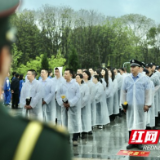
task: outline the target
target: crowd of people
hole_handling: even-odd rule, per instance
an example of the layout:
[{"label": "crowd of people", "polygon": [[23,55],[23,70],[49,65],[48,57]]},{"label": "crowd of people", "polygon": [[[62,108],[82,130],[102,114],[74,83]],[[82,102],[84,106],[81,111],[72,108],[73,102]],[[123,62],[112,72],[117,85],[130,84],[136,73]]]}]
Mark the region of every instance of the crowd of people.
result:
[{"label": "crowd of people", "polygon": [[[63,67],[58,67],[54,69],[54,78],[46,69],[42,69],[40,78],[36,81],[36,71],[32,69],[28,71],[24,82],[23,76],[16,73],[13,74],[11,85],[11,89],[9,89],[9,77],[6,78],[6,82],[4,86],[5,104],[9,103],[7,96],[11,98],[11,96],[7,91],[11,90],[12,95],[12,108],[18,108],[18,106],[23,109],[23,115],[29,117],[35,117],[42,121],[49,122],[60,125],[66,126],[71,134],[73,134],[73,145],[77,146],[78,144],[77,140],[81,132],[81,138],[85,138],[87,134],[92,134],[92,130],[96,125],[98,129],[103,129],[103,126],[108,124],[115,119],[116,116],[122,117],[125,112],[127,112],[129,131],[131,131],[136,126],[138,130],[142,128],[135,125],[137,124],[132,125],[135,119],[139,125],[141,118],[145,121],[145,126],[147,129],[154,128],[159,125],[159,115],[160,109],[159,105],[160,89],[160,66],[156,67],[154,63],[146,64],[132,60],[138,65],[137,78],[142,74],[145,78],[140,80],[140,85],[136,83],[139,88],[135,92],[135,98],[140,92],[144,92],[140,88],[143,87],[143,81],[145,82],[146,90],[149,88],[147,100],[149,105],[145,109],[147,116],[142,116],[139,112],[138,104],[136,107],[137,112],[130,110],[126,111],[122,106],[123,103],[127,101],[128,104],[135,103],[125,95],[129,93],[122,92],[129,89],[123,85],[131,83],[131,79],[126,79],[135,73],[135,66],[131,66],[131,73],[126,72],[125,68],[120,68],[120,69],[108,67],[95,70],[93,68],[85,69],[78,69],[76,74],[70,69],[65,69],[63,76],[62,73]],[[139,101],[145,101],[145,97],[143,100],[143,93],[141,93]],[[128,91],[132,91],[131,87]]]}]

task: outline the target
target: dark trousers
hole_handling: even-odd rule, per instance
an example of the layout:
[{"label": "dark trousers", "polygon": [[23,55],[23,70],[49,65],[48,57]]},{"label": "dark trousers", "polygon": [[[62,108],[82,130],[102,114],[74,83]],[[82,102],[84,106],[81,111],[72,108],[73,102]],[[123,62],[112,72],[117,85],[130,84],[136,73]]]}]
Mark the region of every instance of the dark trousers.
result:
[{"label": "dark trousers", "polygon": [[73,135],[73,139],[71,140],[76,141],[78,140],[79,133],[74,133]]},{"label": "dark trousers", "polygon": [[12,96],[12,108],[18,108],[19,98],[19,94],[17,94],[13,93]]},{"label": "dark trousers", "polygon": [[131,132],[131,131],[129,131],[129,138],[130,140]]}]

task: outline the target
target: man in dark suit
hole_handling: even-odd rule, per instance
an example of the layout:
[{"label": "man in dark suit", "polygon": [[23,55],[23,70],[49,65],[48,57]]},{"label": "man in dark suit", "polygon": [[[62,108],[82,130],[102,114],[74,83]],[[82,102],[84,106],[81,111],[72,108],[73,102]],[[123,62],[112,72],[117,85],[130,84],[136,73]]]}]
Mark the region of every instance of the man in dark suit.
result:
[{"label": "man in dark suit", "polygon": [[18,109],[19,97],[19,74],[16,74],[15,79],[13,79],[12,83],[11,81],[11,85],[12,99],[12,109]]}]

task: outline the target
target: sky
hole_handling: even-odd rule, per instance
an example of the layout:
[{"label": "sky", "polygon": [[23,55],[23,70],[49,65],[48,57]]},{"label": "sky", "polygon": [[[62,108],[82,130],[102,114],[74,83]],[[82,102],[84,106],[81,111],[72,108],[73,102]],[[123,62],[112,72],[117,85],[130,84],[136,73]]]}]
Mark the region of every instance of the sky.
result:
[{"label": "sky", "polygon": [[27,8],[28,9],[35,9],[35,10],[39,8],[43,5],[47,4],[56,6],[60,6],[63,5],[68,6],[75,10],[85,9],[88,10],[95,10],[107,16],[112,16],[119,17],[123,15],[133,13],[137,14],[141,14],[145,16],[154,20],[155,20],[155,22],[159,24],[160,22],[160,0],[23,0],[23,3],[21,9]]}]

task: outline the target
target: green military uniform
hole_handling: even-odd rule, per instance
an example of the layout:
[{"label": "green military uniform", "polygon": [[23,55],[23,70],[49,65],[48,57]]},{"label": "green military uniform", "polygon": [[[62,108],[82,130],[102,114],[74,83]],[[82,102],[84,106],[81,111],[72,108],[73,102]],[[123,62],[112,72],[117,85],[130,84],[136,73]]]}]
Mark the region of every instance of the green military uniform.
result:
[{"label": "green military uniform", "polygon": [[[66,130],[60,127],[54,126],[48,124],[44,124],[38,121],[34,120],[25,119],[21,117],[14,117],[8,113],[0,101],[0,159],[3,160],[55,160],[71,160],[71,154],[69,142],[69,135]],[[10,46],[14,38],[12,28],[9,23],[9,19],[10,15],[14,13],[19,4],[19,0],[0,0],[0,50],[4,46]]]}]

